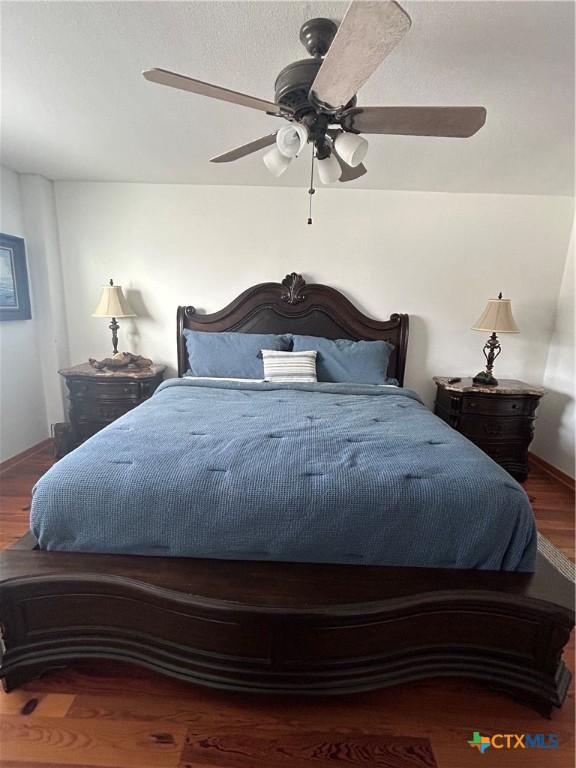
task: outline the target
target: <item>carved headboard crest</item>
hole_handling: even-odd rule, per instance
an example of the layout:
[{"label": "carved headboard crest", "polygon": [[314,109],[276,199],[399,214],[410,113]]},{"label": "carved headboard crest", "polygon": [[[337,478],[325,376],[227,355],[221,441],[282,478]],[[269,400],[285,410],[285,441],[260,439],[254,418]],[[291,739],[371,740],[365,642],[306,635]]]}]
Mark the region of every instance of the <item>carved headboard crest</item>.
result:
[{"label": "carved headboard crest", "polygon": [[301,293],[301,289],[307,284],[301,274],[293,272],[286,276],[282,282],[282,284],[287,290],[281,294],[281,300],[292,305],[303,302],[306,298],[305,294]]},{"label": "carved headboard crest", "polygon": [[307,283],[301,274],[293,272],[285,276],[281,283],[267,282],[250,287],[220,311],[209,314],[198,313],[192,305],[179,307],[177,316],[178,372],[180,376],[190,368],[183,329],[210,332],[234,331],[249,333],[289,333],[313,336],[320,336],[332,339],[346,338],[354,340],[386,340],[395,346],[390,359],[389,375],[402,383],[404,374],[408,334],[408,315],[395,313],[386,321],[376,320],[364,314],[341,292],[329,286],[316,283]]}]

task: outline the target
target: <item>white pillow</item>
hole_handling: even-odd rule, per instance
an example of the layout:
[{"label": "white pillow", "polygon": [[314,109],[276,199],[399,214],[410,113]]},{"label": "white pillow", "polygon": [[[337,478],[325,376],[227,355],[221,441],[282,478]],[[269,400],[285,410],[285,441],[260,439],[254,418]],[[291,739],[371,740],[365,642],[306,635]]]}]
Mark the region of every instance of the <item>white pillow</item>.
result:
[{"label": "white pillow", "polygon": [[262,350],[262,354],[264,369],[264,379],[269,382],[317,382],[316,367],[316,358],[317,354],[316,350],[309,351],[287,352],[272,350]]}]

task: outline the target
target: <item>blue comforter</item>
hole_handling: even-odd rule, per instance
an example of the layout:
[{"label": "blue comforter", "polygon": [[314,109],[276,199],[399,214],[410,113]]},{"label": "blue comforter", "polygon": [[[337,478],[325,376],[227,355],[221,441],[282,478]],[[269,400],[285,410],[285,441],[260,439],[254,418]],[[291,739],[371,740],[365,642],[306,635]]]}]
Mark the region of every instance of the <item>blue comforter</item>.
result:
[{"label": "blue comforter", "polygon": [[51,468],[38,482],[33,492],[32,529],[43,549],[191,557],[531,571],[535,564],[536,532],[532,510],[522,487],[474,445],[431,413],[411,390],[388,387],[333,384],[281,384],[220,382],[174,379],[165,382],[149,400],[104,429]]}]

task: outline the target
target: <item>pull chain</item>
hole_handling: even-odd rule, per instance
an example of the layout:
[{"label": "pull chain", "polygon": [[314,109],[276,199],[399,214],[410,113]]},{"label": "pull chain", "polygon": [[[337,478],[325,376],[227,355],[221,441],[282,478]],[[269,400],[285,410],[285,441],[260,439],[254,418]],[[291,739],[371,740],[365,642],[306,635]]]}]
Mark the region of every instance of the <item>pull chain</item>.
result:
[{"label": "pull chain", "polygon": [[311,166],[310,187],[308,191],[309,197],[309,216],[307,222],[308,226],[312,224],[312,197],[315,193],[314,184],[314,162],[315,156],[314,145],[312,145],[312,157]]}]

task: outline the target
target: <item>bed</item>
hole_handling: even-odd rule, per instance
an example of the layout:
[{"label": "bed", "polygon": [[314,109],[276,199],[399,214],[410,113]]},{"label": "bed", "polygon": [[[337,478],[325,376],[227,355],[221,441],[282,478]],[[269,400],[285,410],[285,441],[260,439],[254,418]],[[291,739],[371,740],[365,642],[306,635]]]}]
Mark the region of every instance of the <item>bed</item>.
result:
[{"label": "bed", "polygon": [[[409,390],[398,387],[210,381],[183,378],[166,382],[151,400],[115,422],[55,466],[35,489],[32,520],[35,536],[2,555],[2,630],[6,649],[0,671],[8,688],[62,663],[88,657],[123,659],[214,687],[293,693],[341,693],[432,676],[470,676],[507,691],[546,714],[563,701],[570,677],[559,655],[573,625],[573,586],[536,552],[536,531],[529,503],[521,487],[478,449],[430,413]],[[181,378],[190,367],[183,330],[289,333],[359,340],[386,340],[394,346],[388,373],[403,384],[408,334],[408,316],[397,314],[382,323],[367,317],[333,287],[308,284],[294,272],[281,283],[266,283],[248,289],[221,312],[205,316],[188,307],[178,308],[178,373]],[[167,432],[171,437],[169,447],[158,448]]]},{"label": "bed", "polygon": [[32,530],[43,550],[248,560],[532,571],[535,563],[537,534],[532,510],[523,488],[478,448],[431,413],[412,391],[394,386],[323,383],[261,383],[184,378],[165,381],[150,400],[114,422],[55,465],[38,483],[33,491]]}]

